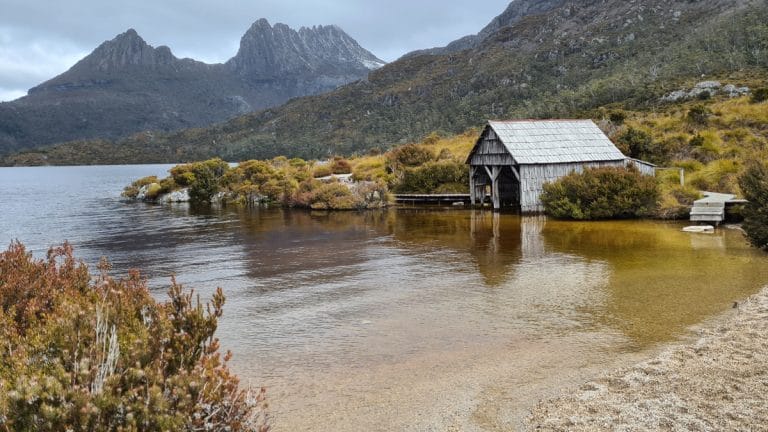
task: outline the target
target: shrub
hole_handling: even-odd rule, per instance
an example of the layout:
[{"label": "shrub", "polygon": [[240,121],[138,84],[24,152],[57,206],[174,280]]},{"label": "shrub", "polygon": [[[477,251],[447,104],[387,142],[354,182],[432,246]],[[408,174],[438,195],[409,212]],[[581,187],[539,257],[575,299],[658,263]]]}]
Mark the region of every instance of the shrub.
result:
[{"label": "shrub", "polygon": [[153,183],[149,185],[148,184],[147,189],[145,195],[145,199],[150,200],[154,200],[161,194],[163,189],[161,185],[158,183]]},{"label": "shrub", "polygon": [[760,103],[764,101],[768,100],[768,88],[763,88],[755,89],[752,93],[750,100],[753,103]]},{"label": "shrub", "polygon": [[314,178],[318,178],[330,176],[333,172],[331,166],[327,165],[320,165],[316,167],[315,167],[313,172],[313,176]]},{"label": "shrub", "polygon": [[422,140],[422,144],[427,145],[433,145],[440,141],[442,139],[441,135],[437,131],[433,131],[427,136]]},{"label": "shrub", "polygon": [[125,187],[121,195],[128,198],[136,198],[138,195],[141,188],[148,185],[159,182],[157,176],[148,176],[139,179],[131,183],[129,186]]},{"label": "shrub", "polygon": [[659,196],[658,186],[655,178],[642,175],[636,168],[608,168],[585,169],[582,173],[574,172],[552,183],[545,184],[541,199],[547,214],[557,218],[570,219],[593,219],[628,218],[648,215],[655,209]]},{"label": "shrub", "polygon": [[738,180],[737,176],[740,171],[740,165],[738,161],[729,159],[719,159],[711,162],[698,171],[688,176],[690,185],[700,190],[728,193],[736,192]]},{"label": "shrub", "polygon": [[331,170],[333,174],[348,174],[352,172],[351,166],[348,160],[341,158],[334,158],[334,159],[331,165]]},{"label": "shrub", "polygon": [[218,191],[218,180],[213,170],[206,166],[201,166],[196,168],[195,173],[195,180],[189,187],[189,193],[190,201],[199,203],[206,202],[210,203],[212,198]]},{"label": "shrub", "polygon": [[688,217],[693,202],[701,197],[699,191],[692,187],[688,186],[684,187],[679,185],[675,185],[662,193],[659,205],[654,216],[663,219],[682,219]]},{"label": "shrub", "polygon": [[435,159],[435,155],[430,149],[414,144],[409,144],[398,147],[387,154],[388,167],[392,173],[406,167],[417,167]]},{"label": "shrub", "polygon": [[693,105],[689,110],[686,116],[688,122],[699,125],[706,125],[708,121],[709,117],[711,113],[709,109],[703,105]]},{"label": "shrub", "polygon": [[763,250],[768,251],[768,167],[765,162],[761,162],[755,161],[750,164],[742,175],[738,179],[739,184],[744,196],[748,201],[743,210],[744,221],[742,226],[751,244]]},{"label": "shrub", "polygon": [[85,264],[75,262],[70,245],[49,250],[47,260],[35,260],[20,243],[13,243],[0,257],[0,384],[0,430],[38,431],[91,430],[200,430],[268,431],[264,390],[253,395],[239,388],[238,379],[228,368],[229,352],[222,357],[218,341],[214,336],[225,300],[220,288],[214,295],[206,309],[172,279],[166,303],[155,301],[138,272],[132,271],[127,279],[115,280],[108,275],[109,266],[104,260],[99,267],[101,274],[92,279]]},{"label": "shrub", "polygon": [[615,125],[619,125],[623,124],[627,117],[625,112],[621,111],[612,111],[609,115],[609,121]]},{"label": "shrub", "polygon": [[626,151],[628,156],[638,159],[643,159],[650,151],[653,144],[652,137],[647,132],[630,127],[623,133],[617,137],[617,144]]},{"label": "shrub", "polygon": [[419,167],[406,169],[403,173],[400,181],[395,184],[393,188],[396,191],[402,193],[466,193],[468,189],[469,177],[468,168],[464,163],[454,160],[433,161]]}]

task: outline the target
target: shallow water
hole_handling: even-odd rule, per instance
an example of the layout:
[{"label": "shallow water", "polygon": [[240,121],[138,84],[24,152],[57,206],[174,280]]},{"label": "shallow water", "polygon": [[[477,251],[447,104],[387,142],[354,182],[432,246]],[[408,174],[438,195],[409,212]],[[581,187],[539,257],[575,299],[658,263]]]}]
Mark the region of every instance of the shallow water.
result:
[{"label": "shallow water", "polygon": [[[135,267],[142,269],[156,295],[162,299],[171,274],[206,297],[219,285],[228,297],[219,333],[225,348],[234,351],[233,367],[250,383],[269,386],[277,430],[314,430],[319,418],[336,430],[370,429],[444,430],[457,423],[462,430],[503,420],[479,420],[479,412],[492,417],[476,399],[511,386],[527,390],[504,396],[515,404],[525,404],[590,368],[679,337],[688,327],[726,309],[768,282],[768,259],[747,245],[738,231],[720,230],[714,235],[681,233],[681,224],[640,221],[576,223],[479,211],[411,208],[359,213],[320,213],[274,209],[250,211],[195,209],[185,205],[161,206],[121,202],[119,192],[130,180],[150,174],[163,175],[168,166],[128,166],[116,167],[0,168],[0,244],[19,239],[40,257],[48,247],[68,240],[75,245],[76,254],[92,264],[107,255],[119,274]],[[451,409],[462,406],[476,414],[454,413]]]}]

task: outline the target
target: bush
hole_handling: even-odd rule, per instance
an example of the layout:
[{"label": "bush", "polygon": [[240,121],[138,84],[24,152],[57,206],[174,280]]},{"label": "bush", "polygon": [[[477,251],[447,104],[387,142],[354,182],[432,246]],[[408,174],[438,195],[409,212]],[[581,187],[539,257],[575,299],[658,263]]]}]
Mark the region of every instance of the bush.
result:
[{"label": "bush", "polygon": [[445,160],[441,161],[430,162],[420,167],[405,169],[399,182],[397,182],[393,188],[396,192],[403,193],[466,193],[468,189],[469,177],[468,168],[464,163],[453,160]]},{"label": "bush", "polygon": [[691,123],[699,125],[706,125],[708,121],[709,117],[711,113],[709,109],[702,105],[695,105],[690,108],[685,118]]},{"label": "bush", "polygon": [[662,193],[660,201],[654,216],[663,219],[682,219],[688,217],[694,201],[701,197],[699,191],[692,187],[676,185],[667,190]]},{"label": "bush", "polygon": [[417,167],[435,159],[435,155],[430,149],[414,144],[409,144],[398,147],[387,154],[388,167],[392,173],[406,167]]},{"label": "bush", "polygon": [[595,168],[579,173],[574,172],[552,183],[545,184],[541,199],[547,214],[557,218],[586,220],[591,219],[629,218],[649,215],[655,209],[659,196],[658,186],[655,178],[643,175],[636,168]]},{"label": "bush", "polygon": [[751,103],[760,103],[764,101],[768,100],[768,88],[760,88],[754,90],[750,99]]},{"label": "bush", "polygon": [[207,308],[193,300],[193,296],[172,280],[166,303],[156,302],[137,271],[131,272],[126,280],[114,280],[108,274],[109,265],[103,260],[99,277],[91,278],[87,267],[74,259],[70,245],[49,250],[47,260],[35,260],[20,243],[13,243],[0,257],[0,385],[0,430],[35,431],[96,430],[205,430],[268,431],[264,390],[253,395],[239,388],[238,380],[226,366],[230,355],[221,355],[218,341],[214,336],[224,303],[224,296],[219,288]]},{"label": "bush", "polygon": [[751,244],[763,250],[768,251],[768,167],[765,162],[759,162],[755,161],[749,165],[743,174],[739,177],[738,181],[744,196],[748,201],[743,210],[744,221],[742,226]]},{"label": "bush", "polygon": [[652,137],[647,132],[630,127],[616,138],[618,146],[630,157],[638,159],[643,159],[650,153],[653,145]]},{"label": "bush", "polygon": [[331,170],[333,174],[349,174],[352,172],[352,168],[348,160],[341,158],[334,158],[334,159],[331,165]]},{"label": "bush", "polygon": [[138,195],[141,188],[148,185],[159,182],[157,176],[148,176],[139,179],[131,183],[129,186],[125,187],[121,195],[128,198],[136,198]]},{"label": "bush", "polygon": [[203,202],[210,203],[212,198],[218,191],[218,180],[213,170],[206,166],[200,166],[194,171],[195,178],[194,182],[189,186],[189,196],[191,202],[201,203]]},{"label": "bush", "polygon": [[315,167],[313,172],[313,176],[314,178],[318,178],[330,176],[333,172],[331,166],[327,165],[320,165],[316,167]]},{"label": "bush", "polygon": [[615,125],[622,125],[626,119],[626,113],[622,111],[614,111],[609,114],[609,121]]}]

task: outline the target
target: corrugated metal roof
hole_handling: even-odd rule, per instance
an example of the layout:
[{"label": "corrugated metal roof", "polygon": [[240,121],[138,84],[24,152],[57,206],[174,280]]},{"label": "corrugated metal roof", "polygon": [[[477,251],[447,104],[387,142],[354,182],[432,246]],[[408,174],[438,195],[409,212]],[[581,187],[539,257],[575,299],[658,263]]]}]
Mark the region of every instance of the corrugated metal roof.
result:
[{"label": "corrugated metal roof", "polygon": [[592,120],[525,120],[523,121],[490,121],[489,124],[518,164],[564,163],[621,160],[626,158]]}]

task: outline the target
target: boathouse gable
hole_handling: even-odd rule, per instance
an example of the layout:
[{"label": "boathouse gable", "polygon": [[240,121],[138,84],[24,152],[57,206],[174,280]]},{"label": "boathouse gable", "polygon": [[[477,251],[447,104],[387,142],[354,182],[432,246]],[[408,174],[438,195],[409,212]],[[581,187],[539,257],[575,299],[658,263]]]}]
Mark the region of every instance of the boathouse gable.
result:
[{"label": "boathouse gable", "polygon": [[546,183],[552,182],[574,171],[580,172],[586,167],[615,167],[631,165],[637,166],[644,174],[654,175],[655,168],[652,164],[627,158],[591,120],[526,120],[522,121],[490,121],[484,129],[466,161],[470,171],[470,192],[472,203],[483,202],[489,193],[495,210],[510,205],[525,213],[538,213],[543,211],[540,196]]}]

